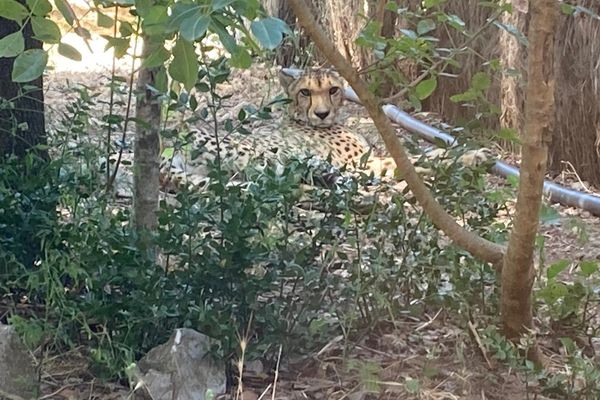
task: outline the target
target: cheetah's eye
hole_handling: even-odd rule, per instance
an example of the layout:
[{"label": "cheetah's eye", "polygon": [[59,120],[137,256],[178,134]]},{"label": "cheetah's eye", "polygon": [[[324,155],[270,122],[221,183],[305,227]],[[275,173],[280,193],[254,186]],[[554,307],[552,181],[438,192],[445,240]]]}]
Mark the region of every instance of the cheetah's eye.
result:
[{"label": "cheetah's eye", "polygon": [[307,97],[310,96],[310,90],[306,89],[302,89],[298,92],[302,95]]},{"label": "cheetah's eye", "polygon": [[337,94],[340,89],[339,87],[333,87],[329,89],[329,94],[331,95],[333,95]]}]

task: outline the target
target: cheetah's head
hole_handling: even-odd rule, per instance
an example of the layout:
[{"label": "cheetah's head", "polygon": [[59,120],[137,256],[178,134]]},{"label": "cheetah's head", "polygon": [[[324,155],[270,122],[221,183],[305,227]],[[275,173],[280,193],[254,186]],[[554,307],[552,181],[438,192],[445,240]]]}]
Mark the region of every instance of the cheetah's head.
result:
[{"label": "cheetah's head", "polygon": [[343,81],[337,73],[327,69],[308,69],[296,77],[292,77],[280,72],[280,81],[286,93],[291,100],[289,107],[289,113],[292,119],[316,127],[327,127],[332,126],[336,122],[339,110],[343,103]]}]

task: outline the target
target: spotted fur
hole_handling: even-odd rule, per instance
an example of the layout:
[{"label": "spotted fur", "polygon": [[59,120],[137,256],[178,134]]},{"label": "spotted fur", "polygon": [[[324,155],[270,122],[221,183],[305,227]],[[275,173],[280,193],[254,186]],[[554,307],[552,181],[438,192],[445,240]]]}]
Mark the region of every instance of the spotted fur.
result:
[{"label": "spotted fur", "polygon": [[[164,187],[170,186],[172,182],[184,180],[194,183],[201,181],[207,176],[207,161],[215,161],[218,147],[222,167],[233,173],[243,170],[250,161],[266,164],[284,164],[291,158],[299,158],[310,156],[323,160],[330,160],[331,164],[337,167],[348,166],[352,168],[359,165],[364,155],[370,153],[371,148],[365,139],[337,122],[344,98],[343,91],[344,83],[337,73],[326,69],[310,69],[293,78],[280,72],[280,81],[291,102],[288,107],[288,122],[281,125],[277,131],[270,127],[257,129],[249,135],[234,133],[222,136],[217,147],[217,139],[210,133],[198,132],[195,139],[195,146],[199,148],[198,156],[188,161],[180,152],[172,158],[161,160],[161,181]],[[366,167],[377,175],[393,176],[396,164],[390,157],[369,157],[365,162]]]}]

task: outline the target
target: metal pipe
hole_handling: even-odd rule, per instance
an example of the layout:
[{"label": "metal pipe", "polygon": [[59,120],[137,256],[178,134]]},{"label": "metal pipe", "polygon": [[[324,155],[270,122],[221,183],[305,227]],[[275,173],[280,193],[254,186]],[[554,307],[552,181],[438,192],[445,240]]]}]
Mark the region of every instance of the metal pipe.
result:
[{"label": "metal pipe", "polygon": [[[388,104],[383,106],[383,110],[390,119],[407,130],[420,136],[434,144],[436,140],[441,140],[449,146],[452,147],[457,145],[457,139],[451,135],[418,120],[393,105]],[[559,203],[566,206],[576,207],[588,211],[593,215],[600,216],[600,196],[593,195],[567,188],[553,182],[546,180],[543,187],[544,194],[549,196],[550,201]],[[519,177],[520,173],[519,169],[509,165],[501,161],[496,161],[492,168],[492,172],[503,177],[514,176]],[[360,104],[359,98],[351,87],[345,89],[345,98],[354,102]],[[302,70],[284,68],[282,72],[291,76],[298,76]]]},{"label": "metal pipe", "polygon": [[[550,201],[559,203],[563,205],[580,208],[587,211],[596,216],[600,216],[600,197],[579,191],[566,188],[556,183],[546,180],[545,179],[543,189],[544,193],[549,197]],[[435,143],[434,139],[442,140],[451,147],[457,144],[456,139],[450,135],[442,131],[417,120],[405,112],[392,105],[384,105],[383,110],[389,118],[404,128],[420,136],[433,143]],[[492,169],[495,174],[503,177],[514,176],[519,177],[520,173],[519,169],[509,165],[501,161],[496,161]],[[356,95],[351,91],[348,95],[349,100],[355,101]]]}]

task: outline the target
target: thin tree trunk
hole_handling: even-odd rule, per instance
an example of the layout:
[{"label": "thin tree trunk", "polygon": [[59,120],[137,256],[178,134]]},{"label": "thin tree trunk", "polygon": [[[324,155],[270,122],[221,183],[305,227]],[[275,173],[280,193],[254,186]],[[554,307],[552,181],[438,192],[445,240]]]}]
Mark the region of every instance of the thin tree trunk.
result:
[{"label": "thin tree trunk", "polygon": [[[43,86],[43,76],[25,84],[12,82],[12,71],[15,58],[0,57],[0,99],[10,102],[12,106],[0,109],[0,174],[2,174],[2,161],[5,157],[16,156],[22,160],[25,155],[32,152],[38,157],[32,165],[27,166],[23,165],[19,170],[22,184],[18,181],[14,182],[7,181],[3,183],[11,185],[12,192],[16,194],[24,190],[30,194],[35,190],[37,194],[44,192],[43,187],[49,183],[31,177],[45,168],[49,157],[46,149],[35,148],[35,146],[46,143]],[[36,218],[23,217],[7,221],[15,221],[21,220],[21,226],[12,226],[10,222],[8,228],[0,228],[0,240],[7,237],[21,244],[21,251],[16,253],[17,260],[27,268],[32,268],[36,259],[43,256],[42,241],[38,227],[35,222]],[[32,212],[38,213],[43,210],[48,218],[56,218],[56,208],[53,202],[49,200],[30,198],[26,193],[24,197],[31,202]],[[33,38],[32,25],[28,20],[22,31],[25,41],[25,50],[42,48],[42,43]],[[0,39],[19,30],[20,26],[14,21],[0,18]],[[32,88],[25,91],[22,86],[28,86]],[[22,211],[26,213],[25,206]]]},{"label": "thin tree trunk", "polygon": [[[26,92],[22,91],[22,84],[12,82],[11,77],[14,59],[0,57],[0,98],[12,101],[14,108],[0,110],[0,156],[7,154],[13,154],[21,157],[34,146],[46,143],[43,88],[43,80],[42,76],[26,84],[34,89]],[[31,23],[27,22],[23,30],[25,41],[25,49],[42,49],[42,42],[33,38]],[[0,39],[19,30],[19,25],[14,21],[0,18]],[[47,158],[47,151],[37,151],[42,157]]]},{"label": "thin tree trunk", "polygon": [[397,137],[395,130],[387,117],[383,112],[377,100],[352,66],[339,52],[316,22],[309,9],[303,0],[290,0],[290,4],[299,21],[321,52],[353,88],[369,113],[382,137],[388,151],[393,158],[404,179],[420,204],[436,226],[443,231],[458,245],[481,259],[499,266],[503,256],[504,247],[486,240],[467,230],[457,224],[453,217],[448,214],[434,198],[414,168],[403,147]]},{"label": "thin tree trunk", "polygon": [[[378,0],[377,11],[377,19],[382,22],[381,34],[384,38],[389,39],[395,37],[397,17],[399,15],[395,12],[385,9],[385,5],[387,4],[387,0]],[[384,98],[390,96],[396,90],[393,79],[384,79],[377,89],[377,96]],[[390,73],[397,73],[398,65],[395,63],[388,67]],[[389,51],[389,45],[385,50],[386,56]],[[396,2],[400,7],[400,0],[396,0]]]},{"label": "thin tree trunk", "polygon": [[[554,91],[555,82],[554,59],[554,34],[558,13],[558,2],[554,0],[532,0],[531,5],[531,19],[529,31],[528,81],[526,92],[525,115],[525,125],[522,137],[522,161],[518,196],[516,206],[516,212],[502,271],[502,290],[501,309],[503,329],[507,339],[516,340],[533,327],[532,316],[532,289],[535,273],[533,261],[543,189],[549,145],[552,135],[555,108]],[[531,359],[539,363],[542,358],[535,347],[529,354]]]},{"label": "thin tree trunk", "polygon": [[[159,158],[160,146],[159,133],[161,118],[160,105],[155,92],[151,91],[148,86],[156,86],[155,79],[158,69],[141,67],[138,78],[138,95],[136,103],[136,117],[137,121],[134,154],[134,225],[143,243],[149,232],[154,231],[158,224],[156,212],[158,206],[159,184]],[[144,37],[142,59],[146,58],[151,47],[148,37]]]}]

